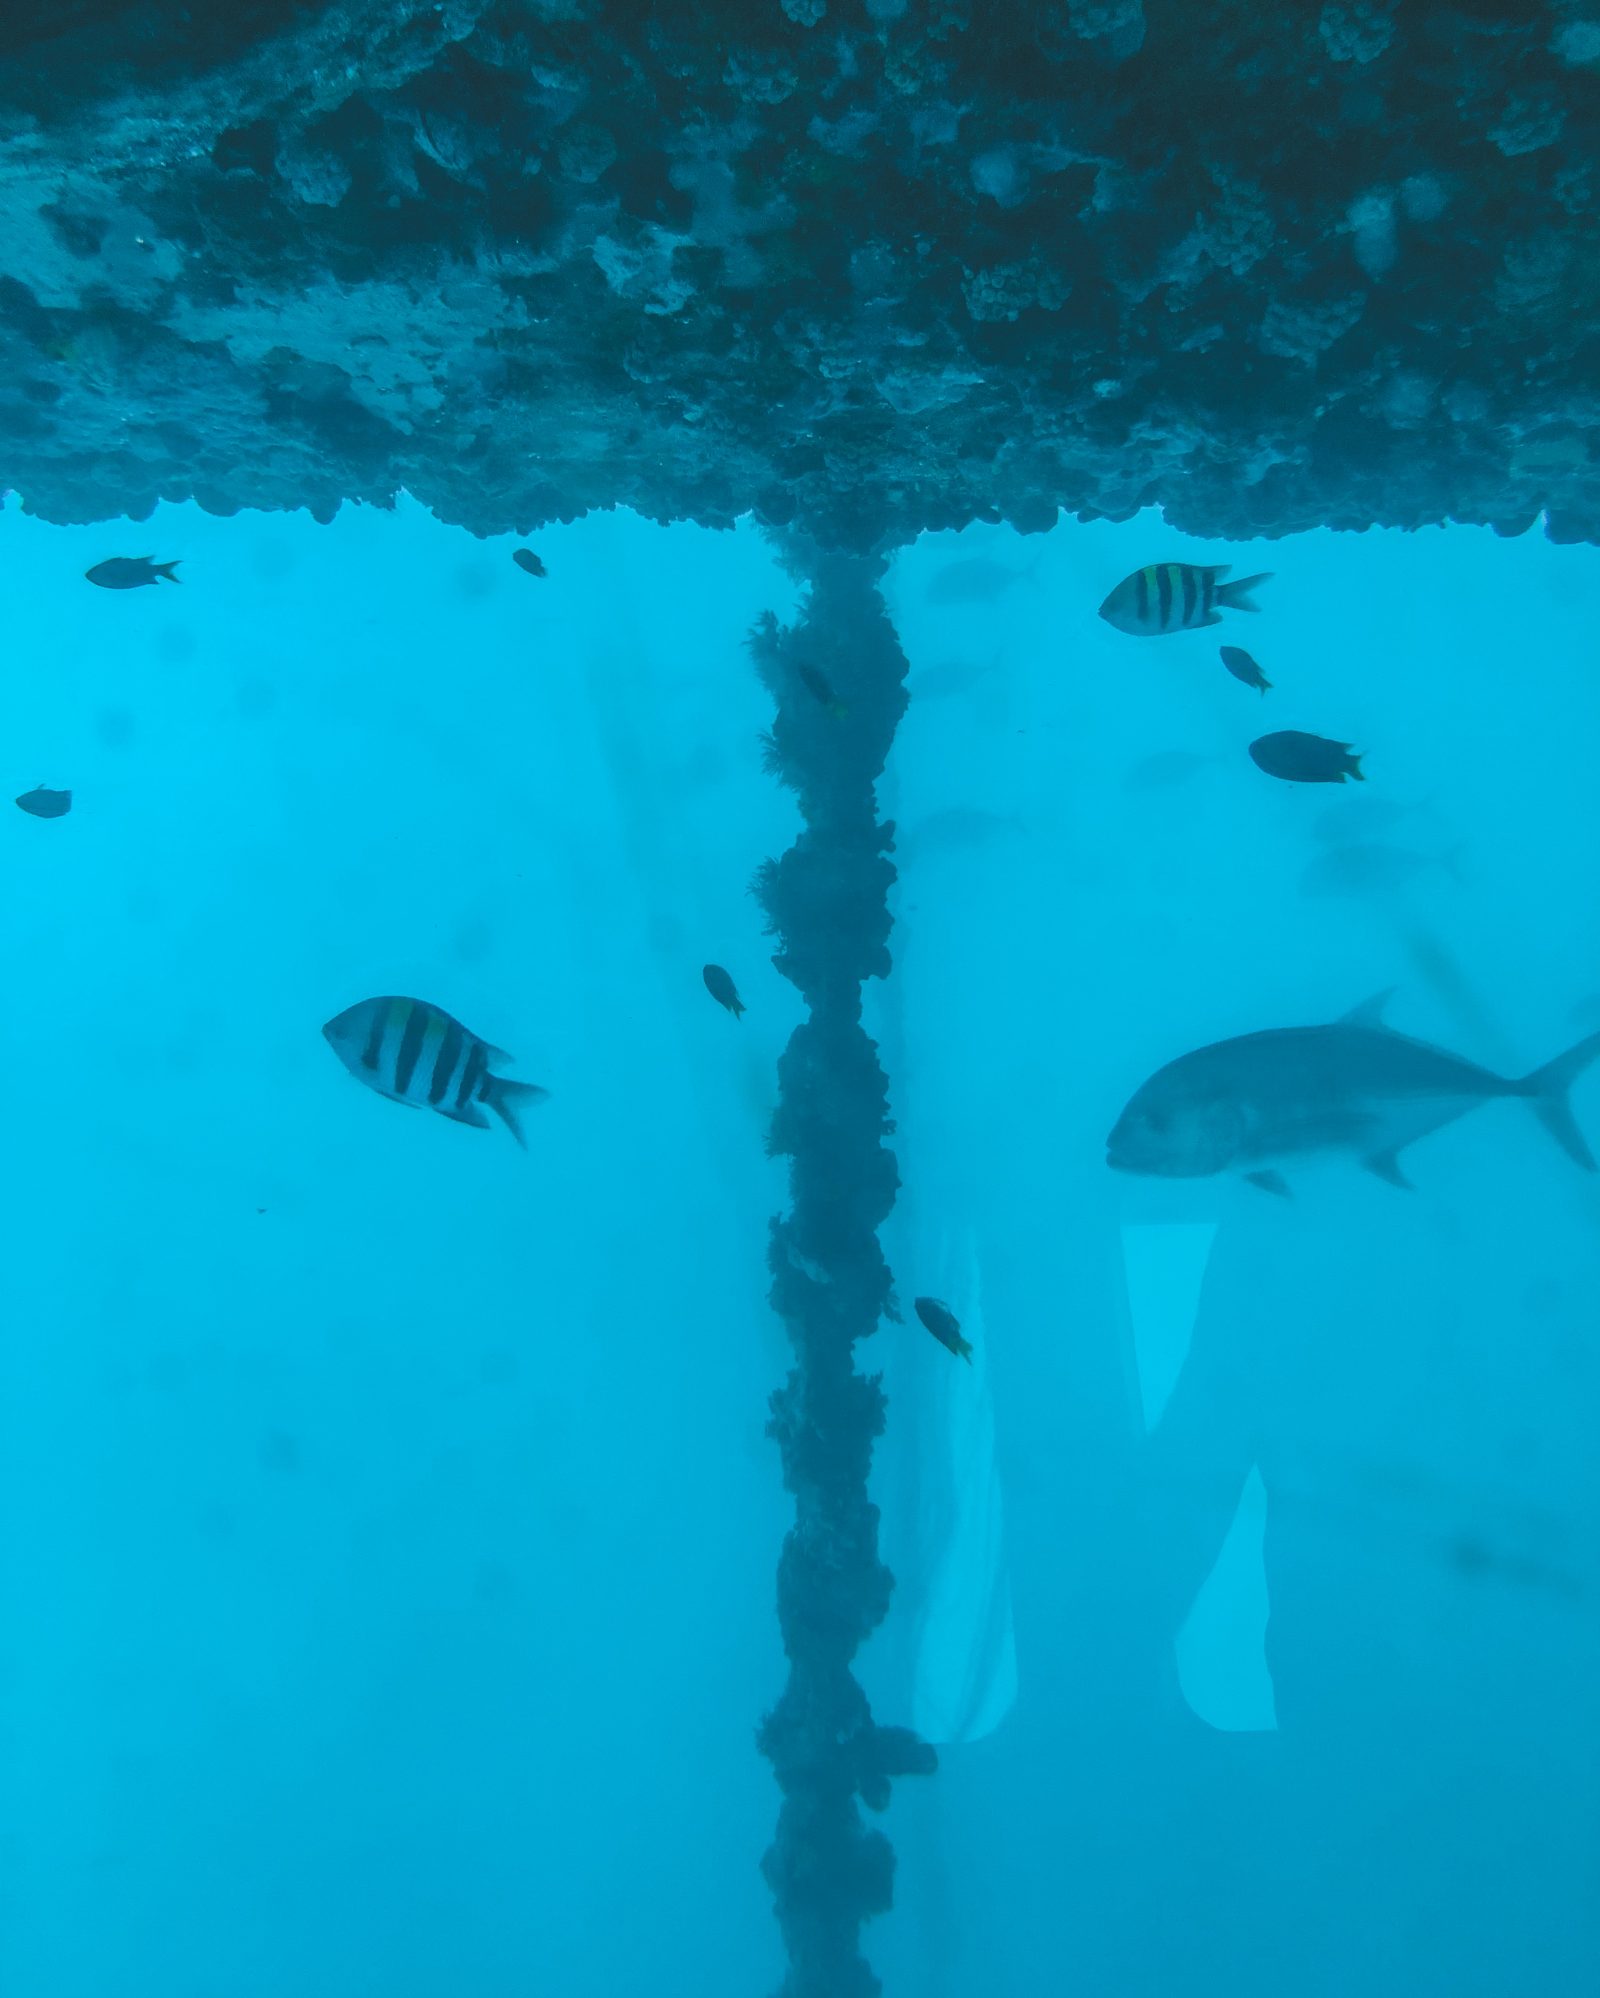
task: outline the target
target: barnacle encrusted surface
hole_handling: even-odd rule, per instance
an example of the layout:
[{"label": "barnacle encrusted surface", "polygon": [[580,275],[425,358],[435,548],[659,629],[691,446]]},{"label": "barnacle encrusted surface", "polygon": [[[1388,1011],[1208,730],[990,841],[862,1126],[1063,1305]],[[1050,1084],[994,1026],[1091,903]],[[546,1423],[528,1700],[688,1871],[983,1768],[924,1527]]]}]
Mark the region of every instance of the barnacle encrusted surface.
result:
[{"label": "barnacle encrusted surface", "polygon": [[[1590,0],[1348,0],[1277,10],[1226,0],[724,0],[244,0],[202,9],[168,0],[29,0],[0,22],[0,479],[48,518],[79,521],[191,495],[212,510],[386,501],[401,487],[473,531],[523,530],[603,504],[719,525],[746,511],[834,546],[868,550],[978,518],[1040,529],[1061,509],[1119,517],[1158,501],[1183,528],[1235,536],[1456,518],[1592,540],[1600,526],[1600,244],[1600,21]],[[1572,449],[1536,449],[1555,424]]]}]

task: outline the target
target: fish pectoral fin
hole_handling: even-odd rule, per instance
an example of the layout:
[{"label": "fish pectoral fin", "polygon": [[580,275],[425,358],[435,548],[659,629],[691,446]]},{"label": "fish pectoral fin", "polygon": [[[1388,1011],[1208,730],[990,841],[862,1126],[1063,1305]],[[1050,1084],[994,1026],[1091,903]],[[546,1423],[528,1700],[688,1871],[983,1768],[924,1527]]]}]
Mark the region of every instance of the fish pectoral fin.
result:
[{"label": "fish pectoral fin", "polygon": [[1244,1176],[1247,1182],[1263,1191],[1286,1198],[1292,1197],[1292,1191],[1287,1181],[1282,1174],[1272,1169],[1264,1169],[1246,1173]]},{"label": "fish pectoral fin", "polygon": [[1394,1151],[1369,1155],[1363,1162],[1367,1170],[1398,1189],[1409,1191],[1415,1191],[1413,1183],[1407,1178],[1399,1162],[1398,1154]]}]

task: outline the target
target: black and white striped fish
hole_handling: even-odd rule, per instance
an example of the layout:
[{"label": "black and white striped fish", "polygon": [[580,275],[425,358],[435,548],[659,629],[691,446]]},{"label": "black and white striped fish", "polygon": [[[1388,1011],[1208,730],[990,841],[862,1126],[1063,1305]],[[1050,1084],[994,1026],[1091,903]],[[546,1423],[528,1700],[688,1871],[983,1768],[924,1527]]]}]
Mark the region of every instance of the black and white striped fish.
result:
[{"label": "black and white striped fish", "polygon": [[1222,608],[1255,611],[1259,607],[1249,601],[1250,592],[1271,578],[1267,572],[1229,583],[1221,580],[1229,574],[1229,565],[1210,567],[1170,562],[1144,567],[1123,580],[1100,605],[1099,615],[1119,630],[1138,636],[1162,635],[1220,623]]},{"label": "black and white striped fish", "polygon": [[469,1031],[444,1010],[428,1002],[400,995],[371,998],[348,1008],[323,1025],[322,1033],[346,1068],[360,1081],[393,1101],[431,1108],[458,1122],[488,1129],[487,1108],[500,1117],[520,1146],[526,1144],[516,1110],[543,1100],[549,1093],[538,1086],[494,1074],[491,1064],[509,1062],[513,1057]]}]

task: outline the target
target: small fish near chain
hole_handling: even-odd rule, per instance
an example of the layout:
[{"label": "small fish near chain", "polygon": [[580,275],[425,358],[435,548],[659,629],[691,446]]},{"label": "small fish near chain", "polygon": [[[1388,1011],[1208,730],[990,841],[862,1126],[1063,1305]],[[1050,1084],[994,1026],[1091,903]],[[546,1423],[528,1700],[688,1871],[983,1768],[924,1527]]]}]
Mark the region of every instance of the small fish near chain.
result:
[{"label": "small fish near chain", "polygon": [[937,571],[926,588],[924,600],[933,605],[945,605],[990,603],[1017,583],[1025,580],[1037,582],[1037,571],[1045,552],[1041,549],[1031,562],[1021,567],[1013,567],[986,557],[974,557],[950,562]]},{"label": "small fish near chain", "polygon": [[801,663],[796,667],[797,676],[806,690],[819,705],[825,709],[836,719],[844,719],[849,713],[848,707],[837,699],[831,684],[823,673],[816,667],[807,663]]},{"label": "small fish near chain", "polygon": [[746,1009],[728,972],[721,966],[707,963],[703,968],[702,976],[706,989],[715,1000],[736,1018],[742,1016]]},{"label": "small fish near chain", "polygon": [[963,1337],[958,1319],[942,1301],[927,1297],[916,1297],[914,1301],[914,1309],[921,1323],[951,1353],[971,1363],[973,1349],[970,1343]]},{"label": "small fish near chain", "polygon": [[914,673],[907,685],[907,691],[913,700],[928,700],[958,697],[971,692],[993,673],[998,662],[998,655],[987,665],[979,665],[967,660],[952,659],[943,661]]},{"label": "small fish near chain", "polygon": [[86,581],[103,589],[123,591],[154,585],[163,580],[177,584],[181,581],[174,573],[179,560],[158,563],[147,557],[135,558],[110,558],[93,566],[85,572]]}]

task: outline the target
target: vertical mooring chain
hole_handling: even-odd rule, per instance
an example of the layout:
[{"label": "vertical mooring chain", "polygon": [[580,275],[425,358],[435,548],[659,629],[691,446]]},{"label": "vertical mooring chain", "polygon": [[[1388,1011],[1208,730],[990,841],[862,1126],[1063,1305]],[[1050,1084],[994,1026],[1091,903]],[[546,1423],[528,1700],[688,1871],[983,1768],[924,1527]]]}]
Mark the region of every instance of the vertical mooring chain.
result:
[{"label": "vertical mooring chain", "polygon": [[769,1432],[779,1444],[796,1514],[778,1565],[778,1609],[790,1676],[758,1736],[783,1792],[776,1836],[763,1861],[790,1962],[781,1998],[870,1998],[882,1988],[859,1948],[862,1923],[891,1906],[895,1857],[886,1836],[864,1824],[859,1806],[884,1810],[893,1776],[934,1771],[935,1752],[906,1729],[877,1726],[850,1666],[860,1645],[885,1616],[894,1579],[877,1554],[878,1511],[868,1497],[868,1472],[887,1406],[877,1378],[856,1372],[853,1349],[896,1309],[878,1234],[898,1191],[885,1075],[860,1018],[863,981],[888,975],[892,826],[878,823],[875,787],[906,704],[906,662],[878,587],[883,561],[790,548],[791,559],[810,584],[808,602],[792,628],[766,617],[751,637],[756,666],[777,704],[767,767],[797,793],[805,825],[790,850],[762,868],[755,890],[780,945],[773,961],[805,997],[810,1013],[782,1053],[770,1151],[790,1159],[792,1209],[770,1228],[771,1303],[788,1328],[795,1364],[772,1399]]}]

